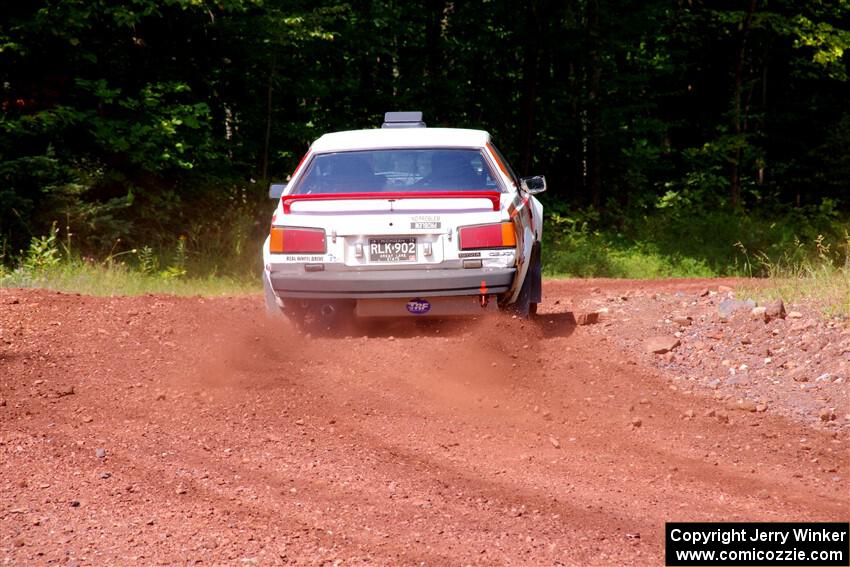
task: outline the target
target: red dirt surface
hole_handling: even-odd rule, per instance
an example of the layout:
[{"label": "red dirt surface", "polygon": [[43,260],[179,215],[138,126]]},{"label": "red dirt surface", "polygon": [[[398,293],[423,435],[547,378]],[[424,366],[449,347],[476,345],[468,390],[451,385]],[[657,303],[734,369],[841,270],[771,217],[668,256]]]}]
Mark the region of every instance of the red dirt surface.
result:
[{"label": "red dirt surface", "polygon": [[531,323],[501,317],[439,324],[375,323],[348,337],[308,337],[265,317],[261,297],[209,298],[140,297],[98,298],[44,291],[0,290],[0,561],[17,565],[68,564],[529,565],[663,565],[663,526],[666,521],[850,521],[848,428],[840,408],[832,428],[776,411],[731,411],[728,420],[717,419],[718,397],[714,390],[672,388],[670,372],[688,372],[683,360],[637,352],[622,335],[601,331],[620,324],[629,337],[658,334],[657,321],[669,315],[669,306],[644,301],[640,317],[629,317],[627,300],[597,325],[576,327],[568,310],[600,296],[693,295],[718,281],[619,282],[547,281],[541,318]]}]

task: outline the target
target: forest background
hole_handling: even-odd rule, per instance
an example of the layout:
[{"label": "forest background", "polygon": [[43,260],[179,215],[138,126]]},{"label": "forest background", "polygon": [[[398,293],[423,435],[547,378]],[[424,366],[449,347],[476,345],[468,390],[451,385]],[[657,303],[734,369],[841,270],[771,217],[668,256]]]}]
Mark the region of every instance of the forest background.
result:
[{"label": "forest background", "polygon": [[285,180],[312,141],[325,132],[379,126],[386,110],[422,110],[429,125],[487,129],[520,174],[546,174],[545,271],[550,275],[638,277],[737,275],[809,275],[823,269],[847,279],[850,195],[850,3],[846,0],[681,0],[451,1],[125,0],[44,0],[8,3],[0,17],[0,285],[24,285],[65,274],[122,272],[168,283],[183,280],[227,281],[215,288],[258,287],[259,251],[273,206],[267,196],[268,181]]}]

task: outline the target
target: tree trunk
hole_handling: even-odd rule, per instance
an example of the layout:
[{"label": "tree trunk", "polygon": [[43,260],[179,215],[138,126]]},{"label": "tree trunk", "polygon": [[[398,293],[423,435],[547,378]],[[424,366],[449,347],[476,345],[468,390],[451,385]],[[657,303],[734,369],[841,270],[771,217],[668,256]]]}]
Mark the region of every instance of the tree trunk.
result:
[{"label": "tree trunk", "polygon": [[730,195],[730,204],[735,208],[740,206],[741,197],[740,176],[740,164],[742,153],[740,142],[740,136],[743,132],[742,125],[742,113],[743,67],[746,54],[746,44],[754,12],[756,8],[757,0],[751,0],[746,16],[742,24],[740,45],[738,51],[735,64],[733,113],[733,132],[735,136],[735,149],[729,165]]},{"label": "tree trunk", "polygon": [[442,54],[441,41],[443,19],[445,15],[445,0],[428,0],[426,3],[427,14],[426,27],[426,51],[427,55],[426,74],[431,82],[430,86],[434,87],[437,80],[441,73]]},{"label": "tree trunk", "polygon": [[261,178],[264,184],[268,181],[268,169],[271,131],[272,125],[273,103],[273,86],[276,68],[276,62],[273,57],[271,64],[267,87],[266,131],[265,132],[264,147],[262,161],[262,173]]},{"label": "tree trunk", "polygon": [[588,82],[587,131],[587,148],[586,152],[587,168],[587,184],[591,197],[592,206],[599,211],[602,207],[603,199],[602,190],[600,141],[601,137],[601,115],[599,98],[601,82],[601,66],[599,60],[599,5],[598,0],[589,0],[587,6],[587,22],[589,42],[588,66],[587,70]]},{"label": "tree trunk", "polygon": [[445,120],[447,116],[438,116],[445,112],[444,108],[441,113],[440,105],[435,101],[445,101],[447,93],[445,85],[445,76],[443,70],[443,25],[446,7],[445,0],[428,0],[423,4],[426,10],[425,43],[427,57],[425,62],[424,73],[431,96],[429,101],[422,110],[427,112],[426,122],[430,121],[435,125]]},{"label": "tree trunk", "polygon": [[520,175],[525,176],[530,175],[533,153],[534,125],[534,117],[537,94],[537,84],[539,49],[539,28],[536,2],[527,2],[526,7],[526,23],[523,40],[524,44],[522,81],[521,86],[520,148],[520,160],[519,165]]}]

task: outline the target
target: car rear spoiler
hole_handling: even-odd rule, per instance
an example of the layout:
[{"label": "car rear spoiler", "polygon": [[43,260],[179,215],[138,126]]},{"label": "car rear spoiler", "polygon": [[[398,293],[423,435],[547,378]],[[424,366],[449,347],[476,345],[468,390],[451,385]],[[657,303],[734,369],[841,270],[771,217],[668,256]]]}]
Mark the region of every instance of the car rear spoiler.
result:
[{"label": "car rear spoiler", "polygon": [[440,192],[372,192],[350,193],[318,194],[291,195],[281,197],[283,214],[290,214],[292,203],[299,201],[323,201],[356,200],[387,200],[391,201],[407,199],[432,199],[437,198],[460,199],[486,199],[490,201],[495,212],[499,210],[501,193],[493,191],[442,191]]}]

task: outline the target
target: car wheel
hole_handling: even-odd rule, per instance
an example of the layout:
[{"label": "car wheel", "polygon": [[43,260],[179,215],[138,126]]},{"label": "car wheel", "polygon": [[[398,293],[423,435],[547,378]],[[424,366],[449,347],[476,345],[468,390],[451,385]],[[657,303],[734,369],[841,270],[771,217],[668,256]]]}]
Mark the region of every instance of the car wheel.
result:
[{"label": "car wheel", "polygon": [[529,269],[523,282],[516,300],[514,303],[507,306],[506,311],[516,316],[516,317],[526,319],[530,317],[531,313],[531,293],[532,285],[531,270]]},{"label": "car wheel", "polygon": [[540,303],[542,292],[542,272],[540,248],[540,243],[535,243],[532,248],[530,264],[516,300],[513,304],[507,306],[506,310],[520,318],[529,319],[536,315],[539,301]]}]

